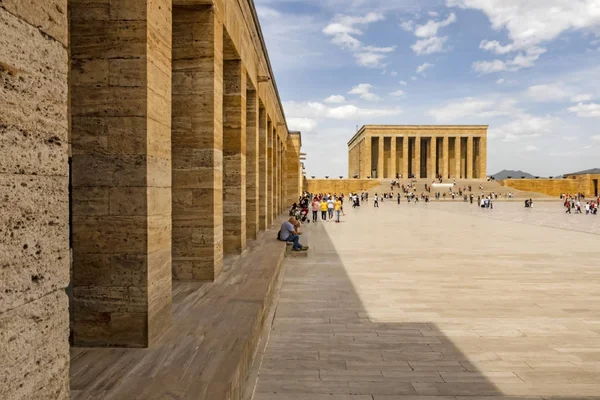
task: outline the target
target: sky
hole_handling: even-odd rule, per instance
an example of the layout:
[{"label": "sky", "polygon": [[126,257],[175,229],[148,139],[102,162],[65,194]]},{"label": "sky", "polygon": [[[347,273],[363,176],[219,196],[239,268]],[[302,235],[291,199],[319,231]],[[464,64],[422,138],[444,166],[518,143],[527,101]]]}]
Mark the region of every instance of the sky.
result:
[{"label": "sky", "polygon": [[308,176],[347,176],[348,142],[363,124],[488,124],[488,175],[504,169],[520,169],[539,176],[552,176],[600,166],[600,0],[255,0],[289,128],[302,132],[303,151],[307,153],[306,172]]}]

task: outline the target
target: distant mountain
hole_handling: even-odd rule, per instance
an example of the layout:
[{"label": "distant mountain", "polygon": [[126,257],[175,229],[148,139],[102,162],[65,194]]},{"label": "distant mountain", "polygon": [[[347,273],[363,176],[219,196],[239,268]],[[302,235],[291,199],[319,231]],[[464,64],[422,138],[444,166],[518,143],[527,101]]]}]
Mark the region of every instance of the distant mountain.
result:
[{"label": "distant mountain", "polygon": [[566,175],[574,175],[593,174],[600,174],[600,168],[592,168],[594,169],[590,169],[583,171],[577,172],[565,174]]},{"label": "distant mountain", "polygon": [[514,179],[519,179],[524,176],[526,178],[534,178],[534,176],[528,173],[518,170],[503,170],[491,176],[495,179],[500,180],[506,179],[510,176]]}]

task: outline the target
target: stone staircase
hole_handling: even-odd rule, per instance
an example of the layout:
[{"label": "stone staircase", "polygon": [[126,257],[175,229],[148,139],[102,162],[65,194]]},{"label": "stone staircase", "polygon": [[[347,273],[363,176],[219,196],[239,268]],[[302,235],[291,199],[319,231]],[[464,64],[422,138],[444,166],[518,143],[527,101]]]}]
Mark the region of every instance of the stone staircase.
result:
[{"label": "stone staircase", "polygon": [[[555,198],[542,193],[521,191],[510,187],[503,186],[499,183],[495,181],[471,180],[463,180],[456,180],[457,185],[455,191],[458,192],[458,187],[466,187],[471,186],[475,196],[492,193],[498,194],[498,200],[511,200],[518,201],[530,198],[541,200],[555,200]],[[370,198],[376,193],[380,193],[390,192],[390,186],[393,179],[379,179],[380,185],[369,190]],[[416,181],[417,189],[416,193],[419,195],[425,191],[425,184],[429,185],[433,184],[431,179],[420,179]],[[412,180],[406,179],[399,179],[401,187],[404,183],[405,187]],[[506,199],[504,195],[511,193],[515,196],[511,199]],[[453,180],[444,180],[443,183],[453,183]],[[455,201],[462,201],[462,198],[455,197]],[[394,188],[394,193],[398,194],[398,188]],[[434,196],[430,196],[430,200],[435,201]],[[483,190],[478,189],[482,184]],[[441,193],[445,192],[442,190],[437,190]],[[449,201],[448,196],[445,201]]]}]

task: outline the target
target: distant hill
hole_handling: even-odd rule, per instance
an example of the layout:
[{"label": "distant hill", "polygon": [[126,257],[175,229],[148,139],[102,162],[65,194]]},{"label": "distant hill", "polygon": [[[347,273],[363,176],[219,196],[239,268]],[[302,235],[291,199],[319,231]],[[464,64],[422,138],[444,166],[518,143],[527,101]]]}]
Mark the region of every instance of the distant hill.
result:
[{"label": "distant hill", "polygon": [[510,176],[514,179],[519,179],[523,176],[526,178],[534,178],[534,176],[528,173],[518,170],[503,170],[491,176],[495,179],[500,180],[506,179]]},{"label": "distant hill", "polygon": [[577,172],[565,174],[566,175],[574,175],[593,174],[600,174],[600,168],[592,168],[594,169],[590,169],[583,171]]}]

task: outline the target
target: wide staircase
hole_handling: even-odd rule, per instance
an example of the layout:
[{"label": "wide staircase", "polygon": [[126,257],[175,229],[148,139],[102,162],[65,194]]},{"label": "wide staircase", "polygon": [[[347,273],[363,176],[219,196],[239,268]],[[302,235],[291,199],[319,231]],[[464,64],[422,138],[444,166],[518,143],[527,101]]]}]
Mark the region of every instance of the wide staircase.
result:
[{"label": "wide staircase", "polygon": [[[463,180],[456,180],[456,185],[453,189],[457,196],[455,200],[459,200],[458,195],[459,188],[467,187],[467,194],[469,194],[468,187],[471,186],[474,196],[478,196],[483,194],[488,195],[493,192],[498,195],[498,200],[510,200],[519,201],[530,198],[540,200],[555,200],[555,198],[542,193],[522,191],[510,187],[502,186],[498,181],[470,180]],[[410,181],[417,189],[415,193],[418,195],[425,192],[425,185],[431,186],[433,180],[429,179],[418,179],[416,182],[411,179],[399,179],[400,186],[405,185],[406,187]],[[376,193],[380,193],[390,192],[391,183],[394,179],[380,179],[380,185],[368,191],[372,195]],[[435,200],[434,193],[439,191],[442,194],[447,192],[446,200],[451,199],[448,195],[449,191],[447,188],[432,189],[430,196],[430,200]],[[442,182],[448,184],[454,183],[452,179],[447,179]],[[397,194],[399,188],[395,187],[393,192]],[[512,194],[512,199],[505,195]]]}]

